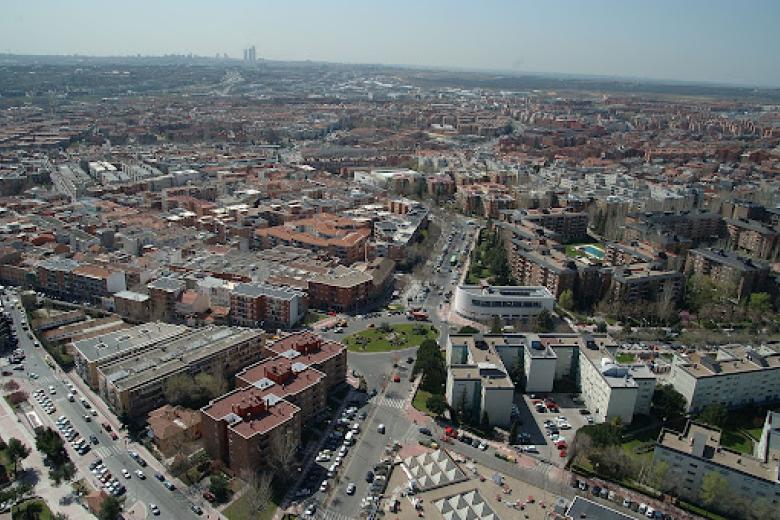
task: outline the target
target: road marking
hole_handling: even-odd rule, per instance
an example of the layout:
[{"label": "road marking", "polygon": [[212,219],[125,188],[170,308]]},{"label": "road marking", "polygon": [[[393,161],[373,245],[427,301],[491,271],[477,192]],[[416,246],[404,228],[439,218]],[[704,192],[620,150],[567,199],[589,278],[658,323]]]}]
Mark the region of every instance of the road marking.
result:
[{"label": "road marking", "polygon": [[321,518],[324,520],[354,520],[354,518],[335,511],[328,509],[320,509],[317,514],[317,518]]},{"label": "road marking", "polygon": [[375,405],[403,410],[405,407],[406,399],[399,399],[387,398],[383,396],[377,396],[371,400]]}]

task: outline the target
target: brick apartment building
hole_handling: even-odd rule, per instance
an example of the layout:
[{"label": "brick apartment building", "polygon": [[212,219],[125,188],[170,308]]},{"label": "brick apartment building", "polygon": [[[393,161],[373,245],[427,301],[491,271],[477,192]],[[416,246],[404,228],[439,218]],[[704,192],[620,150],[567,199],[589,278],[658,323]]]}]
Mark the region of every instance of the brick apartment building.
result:
[{"label": "brick apartment building", "polygon": [[367,242],[371,234],[370,223],[323,213],[314,218],[309,218],[292,221],[279,226],[257,229],[255,233],[255,246],[261,249],[266,249],[281,245],[295,246],[317,251],[323,251],[342,260],[347,265],[365,259],[365,250]]},{"label": "brick apartment building", "polygon": [[708,276],[718,285],[727,287],[733,285],[736,297],[740,299],[747,297],[753,292],[766,291],[769,275],[769,266],[763,263],[746,258],[732,252],[728,252],[721,249],[693,249],[688,252],[685,269],[687,273]]},{"label": "brick apartment building", "polygon": [[326,374],[326,388],[329,389],[346,381],[347,365],[347,349],[343,344],[333,341],[325,340],[320,336],[307,331],[288,335],[279,340],[264,346],[264,356],[282,356],[297,363],[301,363],[314,368]]},{"label": "brick apartment building", "polygon": [[774,228],[757,221],[745,219],[728,219],[726,222],[726,228],[728,235],[729,248],[763,259],[776,260],[780,255],[780,233]]},{"label": "brick apartment building", "polygon": [[230,320],[233,324],[242,326],[257,327],[264,325],[288,328],[296,324],[305,315],[307,298],[304,292],[289,288],[257,283],[242,283],[235,286],[230,292]]},{"label": "brick apartment building", "polygon": [[651,303],[658,303],[667,302],[674,307],[678,303],[682,295],[683,277],[680,272],[660,269],[654,264],[634,264],[634,265],[617,268],[612,274],[611,301],[631,304],[644,302]]},{"label": "brick apartment building", "polygon": [[176,278],[168,277],[163,277],[149,283],[147,287],[150,299],[150,321],[174,321],[177,315],[176,310],[176,305],[185,289],[186,285],[184,281]]}]

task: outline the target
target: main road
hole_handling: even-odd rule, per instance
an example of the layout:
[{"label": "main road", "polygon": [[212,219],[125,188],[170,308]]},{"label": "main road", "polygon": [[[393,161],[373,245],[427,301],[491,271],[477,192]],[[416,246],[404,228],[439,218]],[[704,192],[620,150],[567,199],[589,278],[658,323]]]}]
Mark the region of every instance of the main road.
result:
[{"label": "main road", "polygon": [[[24,310],[17,307],[19,300],[13,291],[8,289],[2,298],[5,308],[9,310],[19,341],[18,345],[26,354],[24,375],[14,371],[14,376],[30,394],[30,402],[34,411],[43,424],[56,430],[55,419],[62,415],[67,417],[76,431],[86,440],[95,435],[99,442],[85,456],[79,456],[66,441],[68,452],[77,469],[78,477],[83,477],[94,487],[99,488],[101,484],[90,471],[88,464],[99,457],[113,475],[128,488],[126,504],[129,508],[139,501],[146,512],[150,504],[156,504],[161,512],[160,518],[199,518],[191,509],[192,502],[179,490],[169,491],[153,476],[162,469],[157,461],[146,459],[150,466],[143,468],[129,456],[128,448],[133,449],[124,435],[114,441],[100,425],[107,419],[101,414],[93,418],[78,398],[72,403],[66,397],[70,390],[65,384],[70,381],[58,366],[50,367],[45,360],[46,352],[43,348],[35,347],[29,332],[23,326]],[[50,416],[40,407],[31,394],[38,389],[43,389],[56,406],[56,412]],[[140,480],[134,472],[140,468],[148,478]],[[122,469],[126,469],[132,474],[130,479],[122,477]],[[84,395],[79,395],[88,399],[92,409],[102,409]],[[49,386],[54,387],[55,395],[50,393]],[[36,380],[29,377],[31,373],[37,374]],[[89,422],[84,417],[90,417]]]}]

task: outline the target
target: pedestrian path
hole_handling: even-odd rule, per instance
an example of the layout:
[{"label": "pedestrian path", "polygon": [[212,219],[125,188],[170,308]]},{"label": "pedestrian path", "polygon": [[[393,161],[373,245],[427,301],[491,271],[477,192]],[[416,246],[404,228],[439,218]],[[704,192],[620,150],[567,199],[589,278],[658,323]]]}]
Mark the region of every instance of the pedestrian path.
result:
[{"label": "pedestrian path", "polygon": [[371,399],[371,400],[375,405],[403,410],[405,407],[406,399],[401,399],[387,398],[383,396],[378,396]]},{"label": "pedestrian path", "polygon": [[120,453],[120,449],[116,446],[98,446],[93,449],[94,453],[101,458],[107,458],[114,455],[118,455]]},{"label": "pedestrian path", "polygon": [[324,520],[356,520],[353,518],[338,512],[327,509],[321,509],[317,511],[316,518]]}]

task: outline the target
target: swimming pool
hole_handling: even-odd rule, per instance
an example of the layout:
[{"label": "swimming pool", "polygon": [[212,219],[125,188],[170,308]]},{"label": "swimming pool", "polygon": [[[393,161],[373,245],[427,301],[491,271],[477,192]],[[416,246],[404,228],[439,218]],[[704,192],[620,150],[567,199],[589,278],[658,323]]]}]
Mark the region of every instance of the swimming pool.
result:
[{"label": "swimming pool", "polygon": [[583,251],[590,256],[594,257],[598,259],[603,259],[605,254],[603,250],[595,246],[589,245],[585,245],[578,248]]}]

